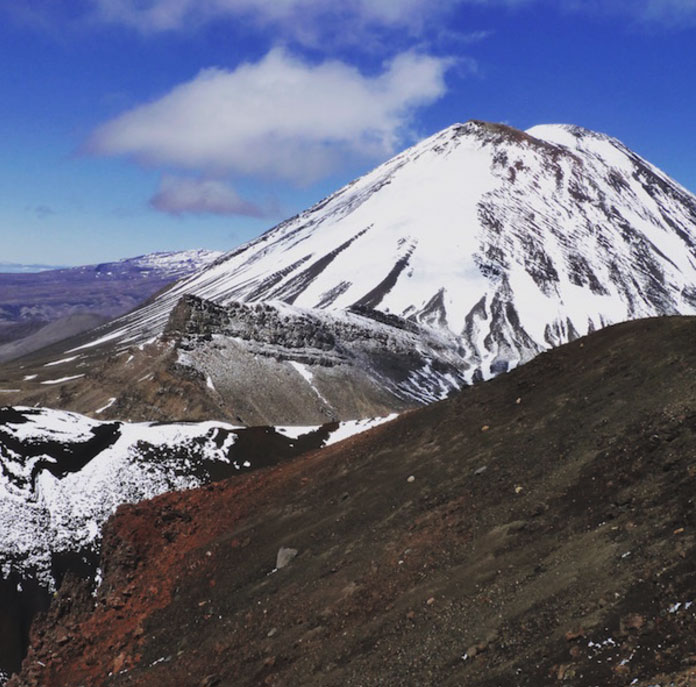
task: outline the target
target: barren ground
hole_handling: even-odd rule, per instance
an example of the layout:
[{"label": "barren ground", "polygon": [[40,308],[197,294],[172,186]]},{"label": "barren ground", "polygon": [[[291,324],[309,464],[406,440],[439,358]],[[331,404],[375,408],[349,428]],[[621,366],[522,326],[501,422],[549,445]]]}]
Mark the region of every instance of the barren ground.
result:
[{"label": "barren ground", "polygon": [[[107,526],[103,551],[103,581],[94,600],[86,582],[68,578],[48,614],[35,625],[31,650],[12,686],[282,686],[471,685],[476,687],[561,685],[598,686],[696,685],[696,516],[694,506],[696,462],[696,320],[663,317],[616,326],[538,357],[526,366],[343,443],[242,478],[120,509]],[[292,547],[299,553],[287,566],[274,572],[279,547]]]}]

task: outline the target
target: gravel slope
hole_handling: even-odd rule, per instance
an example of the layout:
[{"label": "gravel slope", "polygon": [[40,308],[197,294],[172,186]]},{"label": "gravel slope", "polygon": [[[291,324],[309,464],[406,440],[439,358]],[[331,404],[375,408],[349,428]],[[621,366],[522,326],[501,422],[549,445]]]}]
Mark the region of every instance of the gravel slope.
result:
[{"label": "gravel slope", "polygon": [[[544,354],[527,365],[437,404],[406,414],[363,435],[277,467],[217,485],[121,508],[106,528],[102,561],[103,579],[93,599],[89,583],[67,580],[44,621],[36,626],[22,675],[9,682],[13,686],[101,685],[370,686],[452,685],[541,687],[545,685],[604,686],[693,685],[696,644],[696,517],[693,500],[696,465],[696,321],[691,318],[661,318],[618,325]],[[273,571],[280,548],[295,548],[297,556],[282,570]]]}]

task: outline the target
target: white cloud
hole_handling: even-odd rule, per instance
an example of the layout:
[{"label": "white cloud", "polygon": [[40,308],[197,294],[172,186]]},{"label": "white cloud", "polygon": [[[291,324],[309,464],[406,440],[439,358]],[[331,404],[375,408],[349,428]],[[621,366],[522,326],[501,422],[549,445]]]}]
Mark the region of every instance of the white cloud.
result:
[{"label": "white cloud", "polygon": [[692,27],[696,21],[696,0],[435,0],[291,0],[82,0],[73,4],[48,0],[34,0],[30,3],[0,0],[0,10],[25,23],[44,28],[52,24],[83,20],[127,26],[146,34],[182,30],[225,19],[231,20],[246,28],[252,26],[269,30],[274,37],[309,44],[320,50],[333,42],[352,43],[359,46],[374,45],[374,30],[393,29],[414,36],[420,36],[429,28],[452,30],[447,17],[452,11],[466,6],[515,8],[528,6],[563,11],[578,11],[595,14],[622,15],[632,21],[672,28]]},{"label": "white cloud", "polygon": [[152,32],[178,29],[226,16],[239,19],[253,20],[262,24],[282,25],[289,29],[302,30],[304,21],[324,20],[356,21],[385,26],[410,26],[420,24],[430,16],[439,15],[455,6],[473,0],[440,0],[436,3],[424,0],[313,0],[90,0],[100,20],[128,25],[145,32]]},{"label": "white cloud", "polygon": [[567,3],[572,9],[604,14],[624,14],[642,23],[672,27],[693,26],[696,19],[696,0],[571,0]]},{"label": "white cloud", "polygon": [[196,179],[169,175],[165,175],[162,180],[158,192],[150,199],[150,204],[159,211],[177,215],[188,213],[195,214],[243,215],[257,217],[263,216],[263,211],[256,205],[241,198],[232,187],[221,181],[208,179]]},{"label": "white cloud", "polygon": [[86,150],[94,154],[130,157],[149,165],[241,176],[274,177],[298,183],[309,183],[334,170],[348,156],[377,159],[393,152],[402,141],[416,109],[440,98],[446,92],[445,73],[452,63],[447,59],[409,52],[398,55],[378,75],[366,76],[352,66],[334,60],[312,65],[277,48],[256,63],[246,63],[231,71],[216,68],[203,70],[192,80],[180,85],[153,102],[136,107],[99,127],[86,144]]}]

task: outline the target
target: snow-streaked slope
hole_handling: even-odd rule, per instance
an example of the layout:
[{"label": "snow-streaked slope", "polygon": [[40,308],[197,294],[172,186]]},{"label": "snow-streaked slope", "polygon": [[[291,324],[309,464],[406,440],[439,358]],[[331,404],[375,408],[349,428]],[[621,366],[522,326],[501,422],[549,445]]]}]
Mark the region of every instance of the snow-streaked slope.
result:
[{"label": "snow-streaked slope", "polygon": [[[282,386],[288,388],[291,394],[298,395],[308,387],[329,419],[341,418],[331,410],[343,406],[339,399],[344,386],[351,384],[354,396],[360,387],[390,395],[392,405],[397,398],[409,406],[435,402],[466,385],[468,362],[459,352],[456,338],[451,333],[422,326],[410,321],[368,310],[331,311],[301,308],[280,302],[249,305],[240,303],[223,306],[192,296],[184,296],[173,310],[166,332],[178,341],[178,364],[197,370],[211,381],[213,389],[223,392],[246,376],[245,384],[255,394],[267,387],[266,397],[279,395]],[[250,368],[257,366],[262,358],[273,362],[275,373],[265,366],[256,378],[252,378]],[[240,347],[245,357],[239,357]]]},{"label": "snow-streaked slope", "polygon": [[696,314],[696,197],[614,139],[573,126],[549,125],[522,132],[500,125],[471,122],[452,126],[408,150],[309,209],[221,259],[203,271],[175,285],[150,305],[122,319],[116,328],[88,343],[140,341],[162,331],[172,308],[183,294],[192,294],[224,304],[236,301],[282,301],[300,307],[341,311],[358,304],[453,332],[471,364],[470,375],[486,377],[520,363],[542,350],[611,323],[655,314]]},{"label": "snow-streaked slope", "polygon": [[192,488],[221,477],[271,464],[298,452],[338,441],[387,421],[392,417],[322,427],[242,428],[219,422],[189,423],[138,423],[100,422],[74,413],[36,408],[0,408],[0,579],[6,579],[13,572],[47,586],[52,585],[52,563],[56,555],[89,553],[98,545],[101,526],[119,504],[137,502],[168,491]]},{"label": "snow-streaked slope", "polygon": [[203,269],[222,256],[224,252],[202,249],[156,252],[112,262],[69,268],[72,272],[98,272],[105,276],[111,276],[130,271],[145,274],[149,273],[160,278],[167,277],[176,278]]}]

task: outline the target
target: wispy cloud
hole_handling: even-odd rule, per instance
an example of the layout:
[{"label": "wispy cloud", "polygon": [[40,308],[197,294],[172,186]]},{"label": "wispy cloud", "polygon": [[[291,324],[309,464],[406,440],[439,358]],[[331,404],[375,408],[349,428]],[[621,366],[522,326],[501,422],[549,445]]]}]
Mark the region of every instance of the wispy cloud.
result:
[{"label": "wispy cloud", "polygon": [[44,219],[49,216],[55,215],[56,211],[51,207],[45,204],[39,204],[35,205],[25,206],[25,211],[33,213],[39,219]]},{"label": "wispy cloud", "polygon": [[[46,28],[67,21],[91,25],[106,24],[129,27],[145,35],[166,32],[185,31],[223,20],[268,31],[276,39],[326,48],[328,40],[357,45],[371,45],[376,32],[390,30],[404,33],[414,39],[422,38],[426,31],[452,31],[451,12],[467,7],[510,8],[532,7],[547,10],[570,11],[609,15],[622,15],[630,21],[674,28],[693,26],[696,22],[696,0],[437,0],[303,0],[79,0],[70,3],[51,0],[33,0],[29,3],[0,0],[0,9],[23,23]],[[474,27],[460,29],[464,41],[481,33]]]},{"label": "wispy cloud", "polygon": [[[0,8],[22,23],[48,28],[69,23],[74,26],[92,27],[107,25],[127,27],[145,35],[191,31],[215,22],[228,21],[249,30],[257,30],[271,37],[273,41],[308,46],[328,55],[337,44],[348,45],[372,52],[382,41],[385,31],[403,43],[418,41],[427,33],[452,26],[446,20],[457,7],[469,5],[515,5],[536,0],[375,0],[240,0],[79,0],[69,3],[52,0],[33,0],[29,3],[0,0]],[[471,31],[464,29],[463,35],[472,35]]]},{"label": "wispy cloud", "polygon": [[365,75],[353,66],[334,60],[311,64],[277,48],[255,63],[244,63],[234,70],[207,69],[157,100],[132,109],[99,127],[85,144],[85,151],[98,155],[127,156],[150,166],[193,170],[215,176],[229,174],[238,176],[273,177],[300,184],[310,183],[333,171],[346,158],[378,159],[393,152],[406,136],[416,110],[437,100],[446,93],[445,75],[452,60],[410,52],[402,53],[384,65],[381,74]]},{"label": "wispy cloud", "polygon": [[696,25],[696,0],[568,0],[564,3],[557,3],[564,9],[588,12],[598,15],[623,15],[635,22],[647,25],[658,26],[669,28],[684,28]]},{"label": "wispy cloud", "polygon": [[241,198],[231,186],[220,180],[198,179],[169,175],[165,175],[162,180],[158,191],[150,200],[151,206],[159,211],[175,215],[192,214],[242,215],[254,217],[261,217],[265,215],[264,211],[258,206]]},{"label": "wispy cloud", "polygon": [[97,0],[91,0],[97,17],[103,21],[125,24],[144,32],[175,30],[225,17],[250,20],[280,28],[302,30],[307,21],[324,23],[336,20],[386,26],[406,26],[413,27],[421,25],[430,17],[441,14],[466,0],[441,0],[437,4],[426,0],[344,0],[340,3],[333,0],[224,0]]}]

